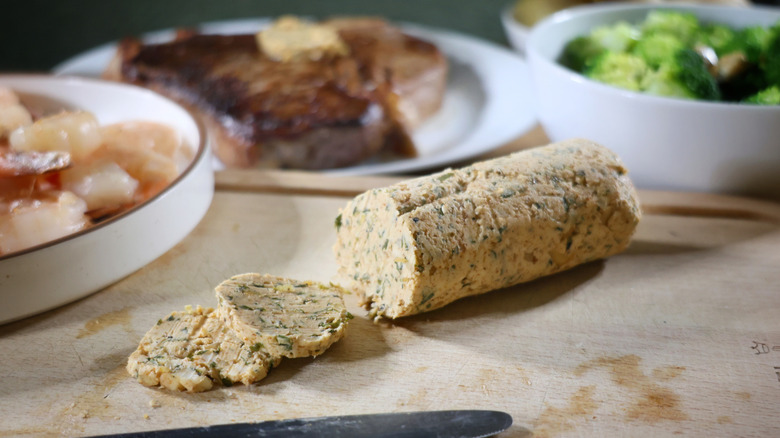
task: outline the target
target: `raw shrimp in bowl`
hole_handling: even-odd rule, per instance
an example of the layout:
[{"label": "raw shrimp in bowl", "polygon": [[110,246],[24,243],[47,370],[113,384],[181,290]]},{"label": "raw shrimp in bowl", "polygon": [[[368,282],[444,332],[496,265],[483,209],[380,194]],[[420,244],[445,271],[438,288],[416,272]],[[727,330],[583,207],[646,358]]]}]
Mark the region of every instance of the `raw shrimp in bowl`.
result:
[{"label": "raw shrimp in bowl", "polygon": [[11,90],[0,88],[0,256],[53,240],[77,232],[126,210],[154,196],[170,184],[181,172],[192,157],[176,131],[167,125],[146,121],[130,121],[101,126],[94,115],[85,111],[62,112],[35,120]]}]

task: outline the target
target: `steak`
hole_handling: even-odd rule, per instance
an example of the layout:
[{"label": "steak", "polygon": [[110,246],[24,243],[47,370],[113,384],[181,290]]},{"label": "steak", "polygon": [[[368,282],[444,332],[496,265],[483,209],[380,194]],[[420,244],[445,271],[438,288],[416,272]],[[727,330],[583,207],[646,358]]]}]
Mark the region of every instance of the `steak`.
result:
[{"label": "steak", "polygon": [[381,152],[399,156],[414,156],[415,152],[408,133],[439,108],[443,97],[447,71],[446,59],[434,45],[403,33],[397,28],[377,19],[337,19],[327,22],[335,27],[349,49],[347,56],[326,56],[316,60],[281,62],[270,59],[258,47],[255,35],[212,35],[181,32],[174,41],[161,44],[142,44],[138,39],[127,39],[121,42],[116,56],[103,75],[108,78],[144,86],[176,100],[200,116],[210,134],[215,155],[228,167],[273,167],[307,169],[325,169],[353,165]]}]

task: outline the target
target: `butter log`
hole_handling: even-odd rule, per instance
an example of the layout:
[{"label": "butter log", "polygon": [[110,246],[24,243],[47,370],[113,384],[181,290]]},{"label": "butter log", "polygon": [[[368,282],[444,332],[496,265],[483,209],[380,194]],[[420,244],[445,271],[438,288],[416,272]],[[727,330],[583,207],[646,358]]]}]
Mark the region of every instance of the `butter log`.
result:
[{"label": "butter log", "polygon": [[475,164],[461,169],[445,171],[363,193],[348,203],[336,218],[337,240],[334,249],[340,273],[357,293],[372,316],[394,318],[434,310],[461,298],[528,281],[621,252],[626,248],[641,216],[636,192],[620,159],[607,148],[586,140],[574,139]]}]

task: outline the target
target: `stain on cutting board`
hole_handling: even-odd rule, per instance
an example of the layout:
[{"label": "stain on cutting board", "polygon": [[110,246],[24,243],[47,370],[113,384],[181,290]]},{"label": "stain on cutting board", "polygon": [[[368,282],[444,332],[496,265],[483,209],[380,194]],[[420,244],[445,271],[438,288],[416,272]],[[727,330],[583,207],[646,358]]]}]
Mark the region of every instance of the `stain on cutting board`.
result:
[{"label": "stain on cutting board", "polygon": [[543,438],[555,436],[561,433],[572,430],[576,427],[578,422],[595,418],[593,415],[598,408],[598,404],[593,396],[596,387],[593,385],[578,388],[576,393],[572,395],[567,406],[563,408],[559,408],[552,406],[547,406],[534,423],[535,428],[532,435],[536,438]]},{"label": "stain on cutting board", "polygon": [[[573,374],[577,377],[603,369],[608,371],[612,381],[622,388],[627,389],[631,397],[631,404],[618,411],[623,413],[628,421],[641,421],[652,423],[668,420],[675,421],[684,420],[689,417],[680,409],[679,396],[670,389],[659,384],[660,381],[666,382],[678,377],[685,371],[685,367],[677,366],[665,366],[654,369],[649,377],[640,368],[641,358],[635,354],[617,357],[604,357],[585,362],[576,367]],[[579,388],[569,399],[565,408],[547,405],[534,423],[533,437],[539,438],[556,436],[564,432],[570,431],[598,418],[597,412],[602,402],[595,395],[597,385],[587,385]],[[616,413],[606,413],[606,415],[612,416]]]},{"label": "stain on cutting board", "polygon": [[685,371],[686,367],[682,366],[666,366],[662,367],[659,367],[653,370],[652,375],[657,379],[663,381],[668,381],[673,379],[677,377]]},{"label": "stain on cutting board", "polygon": [[130,307],[106,313],[99,316],[86,322],[83,328],[78,333],[75,338],[79,339],[94,335],[107,328],[116,325],[122,325],[127,332],[132,333],[131,317],[130,312]]},{"label": "stain on cutting board", "polygon": [[644,374],[640,367],[641,357],[634,355],[627,355],[619,357],[606,357],[592,360],[581,364],[574,371],[575,376],[581,376],[592,370],[605,369],[609,371],[612,381],[621,387],[630,390],[634,401],[626,410],[626,418],[630,420],[637,420],[652,423],[663,421],[679,421],[689,418],[681,409],[679,396],[669,388],[659,384],[655,380],[666,381],[677,377],[684,371],[685,367],[666,367],[658,368],[652,373],[653,377]]}]

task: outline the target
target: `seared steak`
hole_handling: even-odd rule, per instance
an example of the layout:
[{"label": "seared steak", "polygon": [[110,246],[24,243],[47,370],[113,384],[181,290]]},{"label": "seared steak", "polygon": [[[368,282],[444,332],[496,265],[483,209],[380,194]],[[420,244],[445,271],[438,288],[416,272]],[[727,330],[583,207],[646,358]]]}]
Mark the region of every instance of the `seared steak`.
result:
[{"label": "seared steak", "polygon": [[182,33],[177,40],[162,44],[145,45],[134,39],[127,39],[121,43],[116,57],[104,76],[151,88],[180,102],[199,113],[212,136],[215,154],[228,167],[264,166],[309,169],[335,168],[354,164],[385,150],[408,156],[415,154],[407,132],[441,105],[446,78],[446,59],[433,45],[402,33],[396,28],[381,21],[365,20],[339,20],[334,24],[350,51],[348,56],[327,56],[317,60],[282,62],[271,60],[258,48],[255,35],[211,35]]}]

